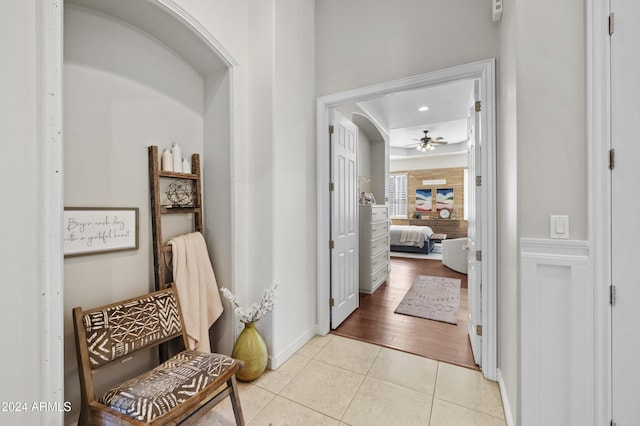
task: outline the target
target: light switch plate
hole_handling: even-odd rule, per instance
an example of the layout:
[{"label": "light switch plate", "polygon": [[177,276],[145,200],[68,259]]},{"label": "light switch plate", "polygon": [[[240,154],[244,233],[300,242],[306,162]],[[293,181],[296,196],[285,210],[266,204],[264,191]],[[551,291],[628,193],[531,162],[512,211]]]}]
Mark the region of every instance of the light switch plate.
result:
[{"label": "light switch plate", "polygon": [[554,239],[569,239],[569,217],[566,215],[550,215],[550,237]]}]

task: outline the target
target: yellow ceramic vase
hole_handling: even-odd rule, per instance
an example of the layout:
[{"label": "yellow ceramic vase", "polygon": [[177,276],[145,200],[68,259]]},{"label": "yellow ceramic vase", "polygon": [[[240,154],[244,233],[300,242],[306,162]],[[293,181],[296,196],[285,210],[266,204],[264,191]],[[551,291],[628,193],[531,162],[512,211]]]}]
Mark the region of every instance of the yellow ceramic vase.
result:
[{"label": "yellow ceramic vase", "polygon": [[267,347],[264,339],[256,328],[254,322],[245,323],[245,327],[238,337],[233,349],[232,357],[244,361],[245,365],[235,374],[238,380],[247,382],[257,379],[266,369],[268,357]]}]

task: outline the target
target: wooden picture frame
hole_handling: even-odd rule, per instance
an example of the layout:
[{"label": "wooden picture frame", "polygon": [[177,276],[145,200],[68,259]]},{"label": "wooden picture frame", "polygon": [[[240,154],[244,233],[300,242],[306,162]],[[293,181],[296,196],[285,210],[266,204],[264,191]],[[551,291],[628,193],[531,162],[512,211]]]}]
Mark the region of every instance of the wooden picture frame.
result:
[{"label": "wooden picture frame", "polygon": [[63,229],[64,243],[64,258],[102,253],[108,253],[131,250],[137,250],[139,246],[139,208],[83,207],[64,207],[64,225]]}]

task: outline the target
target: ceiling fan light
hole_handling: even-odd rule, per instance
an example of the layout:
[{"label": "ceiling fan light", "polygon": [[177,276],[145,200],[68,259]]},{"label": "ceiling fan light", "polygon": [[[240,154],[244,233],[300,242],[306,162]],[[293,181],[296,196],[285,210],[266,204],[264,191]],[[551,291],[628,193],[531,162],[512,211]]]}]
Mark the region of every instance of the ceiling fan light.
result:
[{"label": "ceiling fan light", "polygon": [[429,144],[422,143],[416,147],[416,149],[422,152],[427,152],[425,151],[430,150],[434,148]]}]

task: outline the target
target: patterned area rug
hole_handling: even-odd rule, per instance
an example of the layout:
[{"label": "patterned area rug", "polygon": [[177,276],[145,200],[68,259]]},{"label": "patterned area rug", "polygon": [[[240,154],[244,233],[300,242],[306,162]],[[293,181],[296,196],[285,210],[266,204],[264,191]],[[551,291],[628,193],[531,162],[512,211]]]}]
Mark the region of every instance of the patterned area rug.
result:
[{"label": "patterned area rug", "polygon": [[396,313],[414,316],[454,324],[458,323],[458,314],[460,303],[460,290],[461,280],[456,278],[450,278],[419,275],[395,311]]}]

